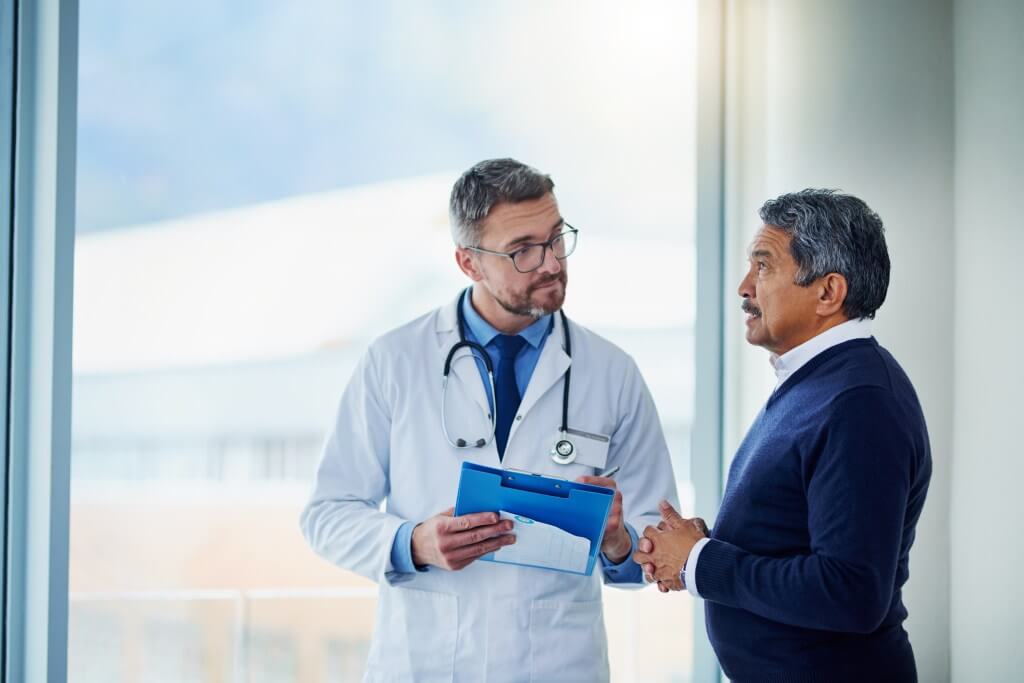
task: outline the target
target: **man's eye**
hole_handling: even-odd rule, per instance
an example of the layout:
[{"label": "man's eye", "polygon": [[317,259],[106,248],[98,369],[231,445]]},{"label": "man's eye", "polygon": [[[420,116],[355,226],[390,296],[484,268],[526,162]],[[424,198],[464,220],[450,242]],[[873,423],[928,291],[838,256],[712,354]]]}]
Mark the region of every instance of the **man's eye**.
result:
[{"label": "man's eye", "polygon": [[766,263],[762,261],[758,261],[757,263],[757,267],[759,271],[763,271],[767,268],[767,264]]}]

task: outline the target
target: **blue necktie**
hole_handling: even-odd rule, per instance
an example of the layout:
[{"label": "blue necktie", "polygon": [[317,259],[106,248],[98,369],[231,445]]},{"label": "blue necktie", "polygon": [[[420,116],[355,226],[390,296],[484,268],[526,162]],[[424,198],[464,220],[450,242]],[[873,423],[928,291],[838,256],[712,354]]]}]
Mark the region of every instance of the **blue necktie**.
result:
[{"label": "blue necktie", "polygon": [[495,438],[499,457],[502,461],[512,423],[518,411],[521,399],[516,380],[515,367],[515,359],[527,340],[519,336],[499,334],[493,340],[500,353],[495,386],[496,416],[496,429]]}]

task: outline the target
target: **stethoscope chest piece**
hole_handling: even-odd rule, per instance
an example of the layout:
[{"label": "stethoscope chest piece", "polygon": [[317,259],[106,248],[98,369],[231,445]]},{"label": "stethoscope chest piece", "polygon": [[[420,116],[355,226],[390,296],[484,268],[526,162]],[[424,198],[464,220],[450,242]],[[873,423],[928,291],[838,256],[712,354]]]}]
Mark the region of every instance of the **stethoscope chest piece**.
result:
[{"label": "stethoscope chest piece", "polygon": [[550,453],[552,459],[556,464],[563,465],[568,465],[575,461],[576,457],[575,449],[573,445],[569,440],[562,438],[556,442]]}]

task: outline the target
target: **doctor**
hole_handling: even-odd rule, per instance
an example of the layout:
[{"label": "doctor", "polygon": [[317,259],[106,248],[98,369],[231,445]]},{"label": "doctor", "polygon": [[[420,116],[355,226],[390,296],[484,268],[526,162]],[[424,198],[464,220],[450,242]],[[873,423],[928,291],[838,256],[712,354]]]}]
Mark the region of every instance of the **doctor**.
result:
[{"label": "doctor", "polygon": [[[677,499],[668,451],[651,396],[631,356],[561,313],[567,282],[566,260],[575,247],[577,231],[562,219],[549,177],[511,158],[483,161],[465,172],[454,185],[449,204],[457,264],[473,283],[448,304],[381,337],[370,345],[346,388],[317,473],[313,495],[302,514],[301,527],[308,542],[323,558],[381,584],[377,616],[365,681],[601,681],[609,678],[601,582],[635,587],[644,584],[640,567],[631,561],[639,530],[659,521],[658,501]],[[475,560],[516,540],[494,511],[454,517],[452,510],[463,460],[491,466],[512,468],[618,488],[601,547],[601,562],[590,577]],[[595,476],[613,467],[622,467],[614,479]]]}]

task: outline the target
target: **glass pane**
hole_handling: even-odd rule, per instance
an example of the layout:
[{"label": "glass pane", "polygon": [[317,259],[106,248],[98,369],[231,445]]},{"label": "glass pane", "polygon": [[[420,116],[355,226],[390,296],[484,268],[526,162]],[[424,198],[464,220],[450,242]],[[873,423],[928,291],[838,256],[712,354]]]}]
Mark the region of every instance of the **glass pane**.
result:
[{"label": "glass pane", "polygon": [[[687,477],[693,400],[695,93],[695,3],[452,2],[96,2],[81,2],[78,204],[75,293],[70,678],[77,681],[359,681],[373,624],[376,586],[312,555],[296,524],[339,396],[369,340],[449,300],[467,283],[452,261],[446,201],[456,175],[479,159],[512,155],[553,175],[563,216],[583,234],[570,266],[568,315],[614,341],[637,360],[657,403],[671,449],[685,512],[693,508]],[[606,589],[606,611],[613,680],[688,681],[693,657],[690,597]]]}]

